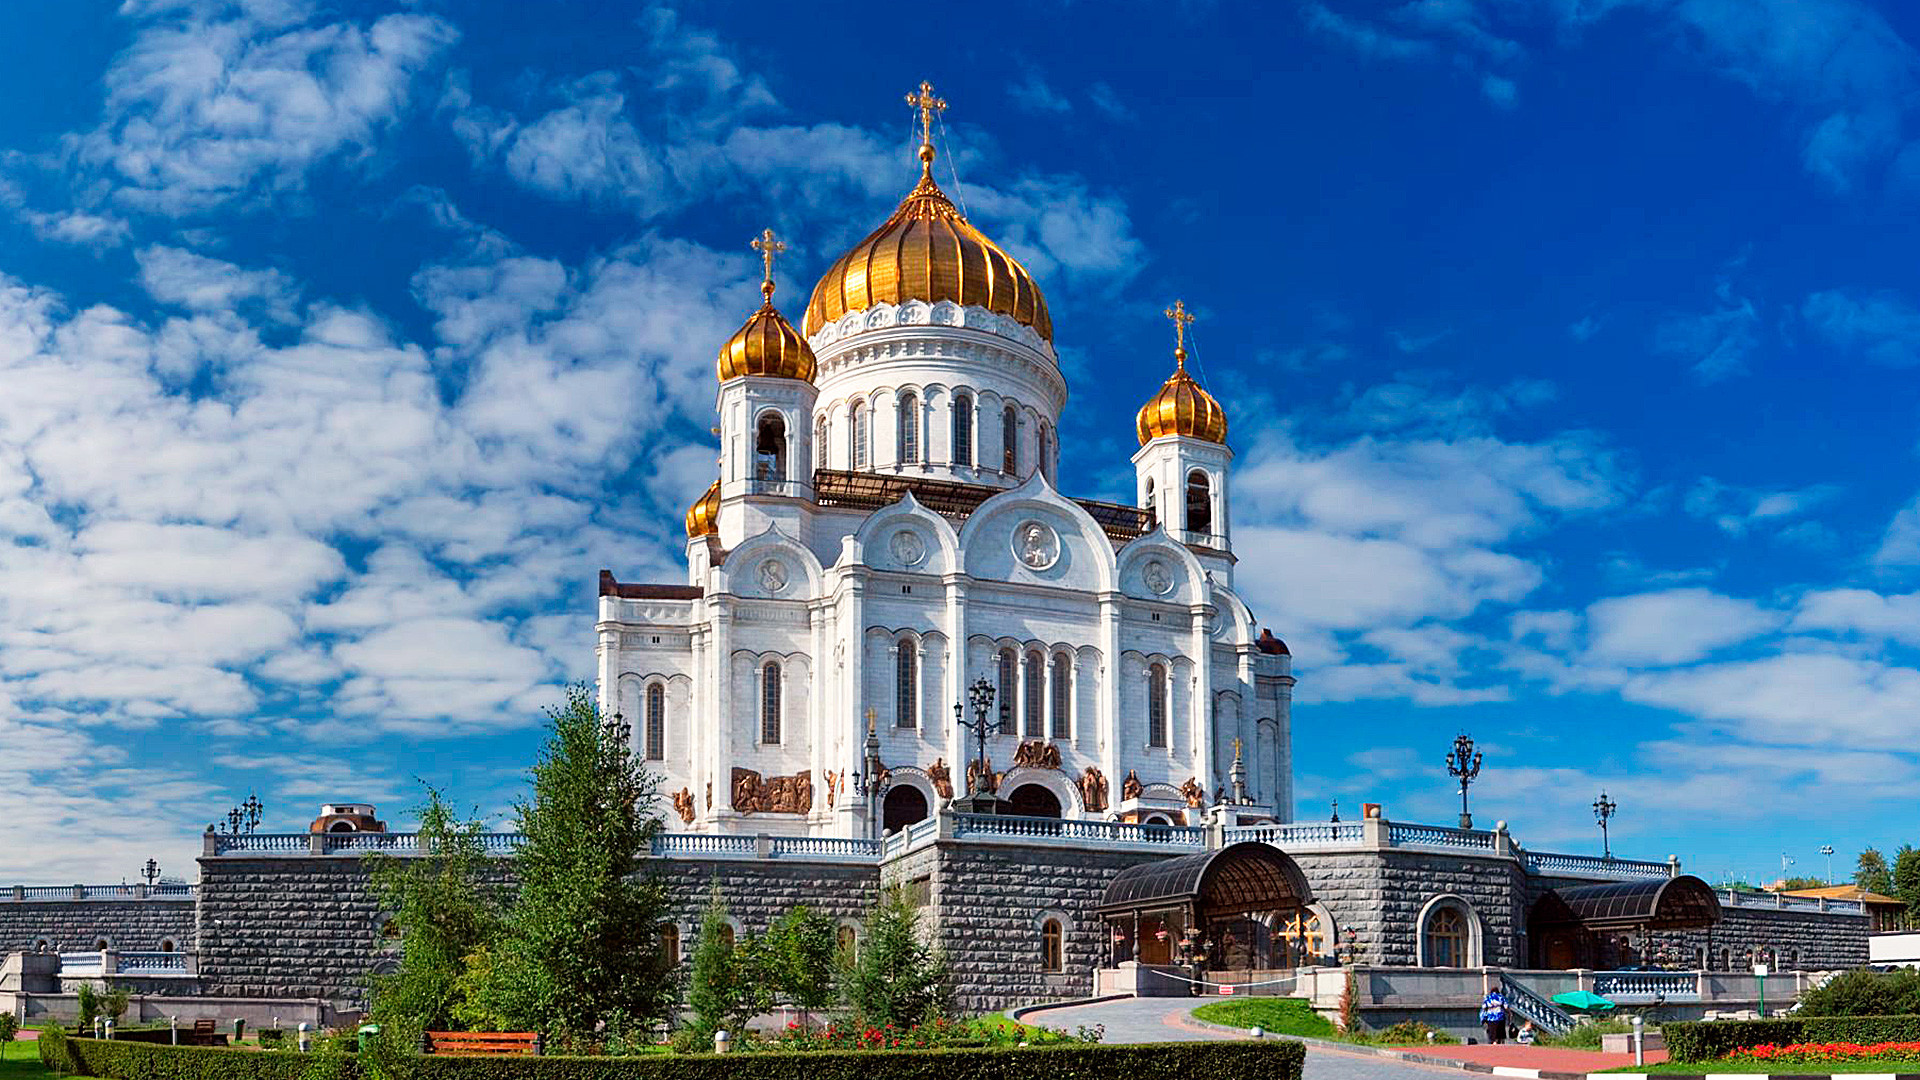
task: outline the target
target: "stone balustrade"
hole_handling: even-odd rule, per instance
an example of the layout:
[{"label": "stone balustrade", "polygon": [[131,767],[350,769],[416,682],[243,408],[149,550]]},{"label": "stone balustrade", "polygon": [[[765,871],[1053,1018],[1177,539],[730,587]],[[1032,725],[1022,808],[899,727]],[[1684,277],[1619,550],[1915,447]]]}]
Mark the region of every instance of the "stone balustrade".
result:
[{"label": "stone balustrade", "polygon": [[103,978],[109,976],[172,977],[192,977],[198,973],[193,954],[179,951],[164,951],[102,950],[59,953],[59,975],[64,978]]},{"label": "stone balustrade", "polygon": [[193,900],[197,895],[197,886],[180,883],[149,884],[134,885],[0,886],[0,903],[36,903],[82,901],[118,901],[151,899],[172,900]]}]

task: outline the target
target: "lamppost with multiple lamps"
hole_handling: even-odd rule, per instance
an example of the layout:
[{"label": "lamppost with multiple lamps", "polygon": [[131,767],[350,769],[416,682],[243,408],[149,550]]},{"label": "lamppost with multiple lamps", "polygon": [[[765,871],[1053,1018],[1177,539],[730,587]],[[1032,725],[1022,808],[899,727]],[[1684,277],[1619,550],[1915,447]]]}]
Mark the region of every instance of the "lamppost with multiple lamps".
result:
[{"label": "lamppost with multiple lamps", "polygon": [[1617,809],[1617,804],[1609,799],[1604,788],[1593,805],[1594,815],[1603,835],[1603,858],[1611,860],[1608,830],[1608,822]]},{"label": "lamppost with multiple lamps", "polygon": [[875,709],[870,708],[865,712],[868,723],[864,749],[863,769],[856,769],[851,779],[851,785],[856,795],[866,800],[869,838],[877,838],[880,833],[882,799],[891,785],[890,774],[881,761]]},{"label": "lamppost with multiple lamps", "polygon": [[142,875],[148,885],[152,886],[157,880],[160,874],[160,868],[155,859],[150,857],[142,868]]},{"label": "lamppost with multiple lamps", "polygon": [[1474,741],[1465,733],[1461,733],[1455,740],[1446,760],[1448,774],[1459,780],[1462,808],[1458,826],[1463,829],[1472,829],[1472,821],[1468,806],[1468,789],[1477,778],[1481,768],[1483,754],[1475,749]]},{"label": "lamppost with multiple lamps", "polygon": [[1824,844],[1817,850],[1826,857],[1827,862],[1826,883],[1831,886],[1833,880],[1832,865],[1832,858],[1835,852],[1835,848],[1830,844]]},{"label": "lamppost with multiple lamps", "polygon": [[986,757],[986,740],[991,735],[1003,733],[1007,711],[1003,708],[999,717],[991,719],[996,695],[994,685],[982,676],[969,687],[967,704],[971,706],[974,720],[966,720],[962,703],[956,702],[954,707],[957,724],[971,734],[976,744],[975,767],[969,770],[967,795],[953,804],[957,812],[980,814],[997,813],[999,800],[991,790],[992,784]]}]

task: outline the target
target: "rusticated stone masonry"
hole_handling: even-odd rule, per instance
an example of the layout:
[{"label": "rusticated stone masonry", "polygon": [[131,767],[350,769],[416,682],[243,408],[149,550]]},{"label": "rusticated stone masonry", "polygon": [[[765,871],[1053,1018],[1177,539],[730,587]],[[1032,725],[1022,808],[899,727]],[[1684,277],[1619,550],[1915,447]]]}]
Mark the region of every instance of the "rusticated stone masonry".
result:
[{"label": "rusticated stone masonry", "polygon": [[185,951],[194,947],[195,902],[189,898],[98,899],[10,902],[0,893],[0,953],[37,951],[36,946],[45,941],[49,952],[92,950],[104,938],[112,949],[132,951],[162,951],[170,942],[175,950]]}]

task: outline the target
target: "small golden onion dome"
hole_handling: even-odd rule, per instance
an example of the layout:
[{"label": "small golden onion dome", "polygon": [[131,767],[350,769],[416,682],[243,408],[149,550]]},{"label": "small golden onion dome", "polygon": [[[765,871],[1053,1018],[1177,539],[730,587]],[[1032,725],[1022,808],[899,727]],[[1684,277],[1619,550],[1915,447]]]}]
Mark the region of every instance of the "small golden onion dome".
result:
[{"label": "small golden onion dome", "polygon": [[1051,343],[1052,325],[1045,299],[1030,273],[1015,259],[969,223],[932,179],[933,146],[923,144],[919,153],[924,168],[919,182],[887,221],[837,260],[814,288],[803,325],[809,337],[846,314],[882,303],[951,301],[1005,315],[1029,327]]},{"label": "small golden onion dome", "polygon": [[1225,413],[1220,404],[1184,369],[1185,349],[1176,349],[1177,370],[1140,410],[1137,417],[1137,437],[1143,446],[1156,437],[1176,435],[1225,444],[1228,426]]},{"label": "small golden onion dome", "polygon": [[717,534],[719,530],[718,517],[720,506],[720,485],[717,478],[706,492],[690,506],[685,516],[686,531],[690,540]]},{"label": "small golden onion dome", "polygon": [[741,376],[780,377],[812,382],[817,369],[817,359],[809,346],[771,302],[775,287],[772,277],[772,260],[774,253],[785,248],[768,229],[753,245],[761,250],[766,261],[766,273],[762,284],[763,304],[718,352],[717,377],[722,382]]}]

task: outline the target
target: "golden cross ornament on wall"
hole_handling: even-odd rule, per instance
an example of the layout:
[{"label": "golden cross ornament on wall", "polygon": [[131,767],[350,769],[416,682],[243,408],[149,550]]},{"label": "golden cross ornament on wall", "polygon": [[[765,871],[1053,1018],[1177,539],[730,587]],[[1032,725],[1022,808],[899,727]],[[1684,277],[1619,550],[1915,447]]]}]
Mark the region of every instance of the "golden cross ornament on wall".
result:
[{"label": "golden cross ornament on wall", "polygon": [[1176,357],[1183,360],[1185,355],[1184,337],[1187,326],[1195,320],[1195,316],[1187,311],[1182,300],[1176,299],[1173,306],[1165,310],[1164,315],[1174,322],[1176,330]]},{"label": "golden cross ornament on wall", "polygon": [[917,92],[906,95],[905,102],[919,111],[923,134],[923,144],[931,144],[930,130],[934,114],[945,110],[947,102],[935,95],[930,81],[923,80]]},{"label": "golden cross ornament on wall", "polygon": [[874,731],[877,714],[875,708],[869,707],[865,712],[865,717],[869,723],[869,732]]},{"label": "golden cross ornament on wall", "polygon": [[771,228],[766,228],[760,237],[751,241],[751,246],[762,254],[764,267],[763,294],[770,297],[773,290],[772,268],[775,256],[787,250],[788,245],[777,237]]}]

